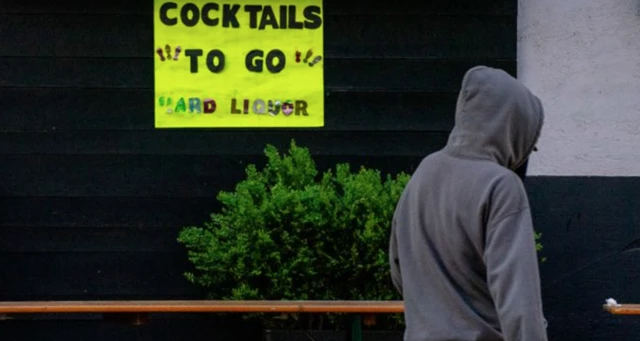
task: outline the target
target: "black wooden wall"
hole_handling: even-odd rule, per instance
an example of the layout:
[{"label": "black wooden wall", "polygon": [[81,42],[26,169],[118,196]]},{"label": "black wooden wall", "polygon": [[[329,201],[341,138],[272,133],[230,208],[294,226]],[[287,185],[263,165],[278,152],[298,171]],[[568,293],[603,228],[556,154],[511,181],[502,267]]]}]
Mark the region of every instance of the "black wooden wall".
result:
[{"label": "black wooden wall", "polygon": [[[102,0],[94,2],[2,0],[0,11],[0,300],[123,299],[156,299],[201,298],[198,291],[181,276],[188,266],[184,251],[175,240],[180,227],[203,222],[217,206],[215,196],[220,189],[230,189],[242,176],[247,163],[262,163],[262,150],[267,142],[285,149],[291,138],[310,148],[322,168],[343,161],[379,168],[386,172],[411,171],[423,156],[443,146],[453,122],[453,109],[462,74],[476,64],[496,66],[516,74],[516,0],[347,1],[324,0],[325,46],[326,127],[319,129],[237,130],[153,130],[153,32],[152,1]],[[162,328],[137,330],[95,324],[91,321],[56,322],[0,322],[0,332],[9,340],[39,340],[112,339],[161,340],[198,339],[203,326],[194,322],[168,321]],[[189,327],[179,332],[176,326]]]},{"label": "black wooden wall", "polygon": [[603,311],[602,306],[610,296],[621,303],[640,303],[640,293],[640,181],[640,177],[583,177],[573,176],[553,177],[529,177],[525,182],[529,194],[536,228],[543,233],[543,248],[542,255],[549,259],[540,266],[545,314],[549,323],[548,329],[550,340],[640,340],[640,318],[636,316],[613,316]]}]

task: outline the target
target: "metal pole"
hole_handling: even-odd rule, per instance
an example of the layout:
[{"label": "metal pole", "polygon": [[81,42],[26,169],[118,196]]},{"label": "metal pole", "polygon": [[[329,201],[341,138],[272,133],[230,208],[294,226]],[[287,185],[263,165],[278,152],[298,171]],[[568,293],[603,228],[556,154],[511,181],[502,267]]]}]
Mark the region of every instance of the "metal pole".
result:
[{"label": "metal pole", "polygon": [[348,339],[351,341],[362,341],[362,330],[361,315],[357,314],[353,314],[351,318],[350,338]]}]

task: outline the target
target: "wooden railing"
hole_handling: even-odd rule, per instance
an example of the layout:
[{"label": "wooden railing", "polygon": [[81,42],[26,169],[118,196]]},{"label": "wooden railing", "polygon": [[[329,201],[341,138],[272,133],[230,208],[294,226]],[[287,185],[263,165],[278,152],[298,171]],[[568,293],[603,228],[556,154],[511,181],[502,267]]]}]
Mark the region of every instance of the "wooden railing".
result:
[{"label": "wooden railing", "polygon": [[640,304],[604,304],[603,307],[604,310],[614,315],[640,315]]},{"label": "wooden railing", "polygon": [[343,313],[350,314],[352,318],[350,331],[347,335],[351,341],[362,341],[362,324],[371,325],[375,323],[375,315],[380,314],[404,313],[404,304],[400,301],[225,301],[203,300],[190,300],[188,301],[44,301],[0,302],[0,315],[66,313],[94,313],[103,314],[103,317],[125,319],[136,325],[147,323],[149,313]]}]

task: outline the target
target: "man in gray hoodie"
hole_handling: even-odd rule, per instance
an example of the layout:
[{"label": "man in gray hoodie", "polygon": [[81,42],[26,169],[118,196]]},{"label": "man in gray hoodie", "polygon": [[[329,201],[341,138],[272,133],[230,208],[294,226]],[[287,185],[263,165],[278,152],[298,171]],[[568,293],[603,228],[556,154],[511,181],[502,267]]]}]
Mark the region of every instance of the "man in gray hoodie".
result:
[{"label": "man in gray hoodie", "polygon": [[502,70],[480,66],[470,69],[464,76],[457,104],[454,127],[445,148],[424,158],[407,185],[397,205],[393,220],[389,255],[392,281],[403,297],[405,308],[405,341],[547,341],[546,322],[543,315],[538,264],[531,214],[524,186],[516,170],[525,164],[539,137],[544,117],[542,103],[525,86]]}]

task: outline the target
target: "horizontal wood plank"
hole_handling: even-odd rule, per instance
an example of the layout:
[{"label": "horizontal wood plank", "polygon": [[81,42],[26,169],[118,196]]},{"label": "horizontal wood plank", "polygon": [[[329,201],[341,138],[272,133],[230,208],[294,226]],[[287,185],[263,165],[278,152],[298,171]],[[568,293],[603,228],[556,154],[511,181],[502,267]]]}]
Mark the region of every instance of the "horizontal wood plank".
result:
[{"label": "horizontal wood plank", "polygon": [[603,307],[604,310],[614,315],[640,315],[640,304],[624,304],[614,305],[604,304]]},{"label": "horizontal wood plank", "polygon": [[[358,156],[362,155],[389,156],[423,156],[430,152],[445,146],[449,132],[353,132],[343,131],[337,132],[316,129],[306,131],[240,130],[236,131],[170,130],[142,131],[87,131],[36,133],[26,132],[0,133],[0,155],[62,154],[69,155],[132,155],[219,156],[261,156],[267,144],[275,145],[281,152],[287,151],[292,139],[300,146],[308,148],[313,155],[321,156],[328,155],[347,155]],[[424,143],[416,143],[423,139]]]},{"label": "horizontal wood plank", "polygon": [[[168,198],[214,198],[221,189],[232,190],[237,182],[245,179],[244,170],[248,163],[260,166],[264,164],[264,156],[199,156],[179,155],[175,156],[159,155],[17,155],[0,157],[0,175],[4,180],[0,189],[0,197],[21,196],[109,197]],[[385,173],[397,174],[402,171],[412,173],[424,156],[380,156],[376,155],[358,156],[339,155],[341,156],[319,156],[314,158],[319,169],[324,170],[338,163],[349,162],[354,170],[362,166],[378,169]]]},{"label": "horizontal wood plank", "polygon": [[186,280],[183,272],[192,270],[192,265],[188,260],[186,252],[62,252],[58,253],[2,253],[0,259],[0,301],[40,301],[83,300],[183,300],[202,299],[204,294],[201,287]]},{"label": "horizontal wood plank", "polygon": [[[433,61],[402,59],[371,59],[367,60],[353,59],[333,59],[327,58],[324,63],[325,77],[325,90],[348,90],[369,91],[373,90],[400,91],[432,91],[451,92],[458,91],[462,77],[471,67],[482,64],[503,69],[515,76],[516,70],[516,60],[499,61],[495,60],[441,61]],[[0,58],[0,87],[41,87],[98,88],[144,88],[153,89],[153,63],[151,59],[104,59],[94,58],[90,59],[52,58]]]},{"label": "horizontal wood plank", "polygon": [[[183,246],[177,242],[178,235],[183,226],[189,226],[185,225],[168,228],[107,226],[97,227],[93,226],[55,227],[41,227],[8,226],[0,227],[0,254],[15,253],[58,253],[71,252],[86,253],[91,252],[120,253],[124,252],[135,253],[148,253],[152,252],[161,253],[174,252],[178,254],[184,252]],[[202,220],[208,217],[204,215]]]},{"label": "horizontal wood plank", "polygon": [[186,253],[134,252],[81,252],[64,252],[60,253],[2,253],[0,259],[0,301],[28,300],[132,300],[145,299],[149,300],[166,299],[197,299],[203,297],[200,288],[186,280],[183,273],[191,268]]},{"label": "horizontal wood plank", "polygon": [[27,313],[115,313],[139,312],[152,313],[222,313],[226,312],[237,313],[401,313],[405,310],[403,303],[399,301],[230,301],[204,301],[200,300],[196,301],[190,301],[46,301],[0,302],[0,313],[12,314]]},{"label": "horizontal wood plank", "polygon": [[[31,131],[41,131],[111,130],[155,130],[153,113],[154,95],[151,89],[141,90],[62,88],[5,88],[0,93],[0,101],[4,106],[3,113],[0,117],[0,132]],[[327,92],[325,99],[325,126],[322,130],[331,131],[432,131],[449,132],[453,126],[457,92],[402,92],[374,91],[359,92],[355,91]]]},{"label": "horizontal wood plank", "polygon": [[[175,316],[180,314],[154,314],[153,321],[148,327],[124,323],[106,323],[98,314],[40,314],[34,315],[20,314],[11,316],[12,320],[0,322],[0,334],[4,340],[19,341],[62,340],[66,341],[77,340],[106,341],[122,340],[149,341],[201,341],[224,340],[260,340],[263,334],[263,330],[257,323],[248,323],[241,315],[201,314],[187,314],[189,318]],[[301,332],[290,332],[299,340],[304,340],[305,335]],[[340,336],[345,332],[331,332],[320,332],[320,338],[328,333]],[[290,336],[286,333],[279,333],[275,336]],[[319,336],[314,331],[310,335]],[[396,340],[402,340],[401,334]]]},{"label": "horizontal wood plank", "polygon": [[[134,231],[162,231],[179,226],[199,224],[209,219],[209,214],[219,209],[219,203],[214,197],[221,188],[210,189],[211,198],[133,197],[62,197],[20,197],[10,196],[0,197],[0,234],[6,236],[6,240],[19,238],[17,234],[23,234],[23,241],[19,243],[11,242],[11,246],[0,247],[0,251],[16,248],[26,251],[36,251],[39,239],[50,238],[49,242],[59,245],[70,244],[65,238],[69,233],[84,233],[78,231],[85,228],[100,232],[102,228],[119,228]],[[101,243],[109,239],[97,236],[91,240]],[[86,249],[85,245],[67,245],[72,249]],[[23,231],[3,232],[4,228],[13,229],[23,228]],[[232,183],[223,187],[226,189],[233,188]],[[57,251],[59,247],[55,247],[52,251]],[[1,244],[5,238],[0,238]],[[145,249],[141,243],[140,248]]]},{"label": "horizontal wood plank", "polygon": [[[465,17],[436,15],[408,16],[379,15],[373,16],[351,15],[347,16],[326,16],[324,25],[324,57],[329,59],[350,58],[366,58],[459,59],[516,59],[516,17],[498,17],[490,20],[475,16]],[[63,58],[87,57],[100,58],[155,58],[153,23],[148,14],[71,16],[67,15],[5,15],[0,15],[0,57],[40,57]],[[209,48],[205,45],[191,46],[197,48]],[[286,45],[272,48],[287,49]],[[191,47],[182,45],[184,49]]]},{"label": "horizontal wood plank", "polygon": [[[479,2],[475,0],[458,0],[454,1],[446,0],[414,1],[376,2],[357,0],[347,2],[340,0],[323,0],[323,7],[326,15],[380,14],[389,13],[397,15],[409,15],[417,13],[472,15],[515,15],[517,11],[517,5],[515,1],[505,0],[498,0],[486,2]],[[3,0],[0,9],[0,13],[58,13],[62,14],[81,13],[85,14],[92,13],[111,13],[115,14],[128,13],[153,13],[153,2],[146,1],[107,0],[92,2],[79,2],[68,0],[52,2],[43,0]]]}]

